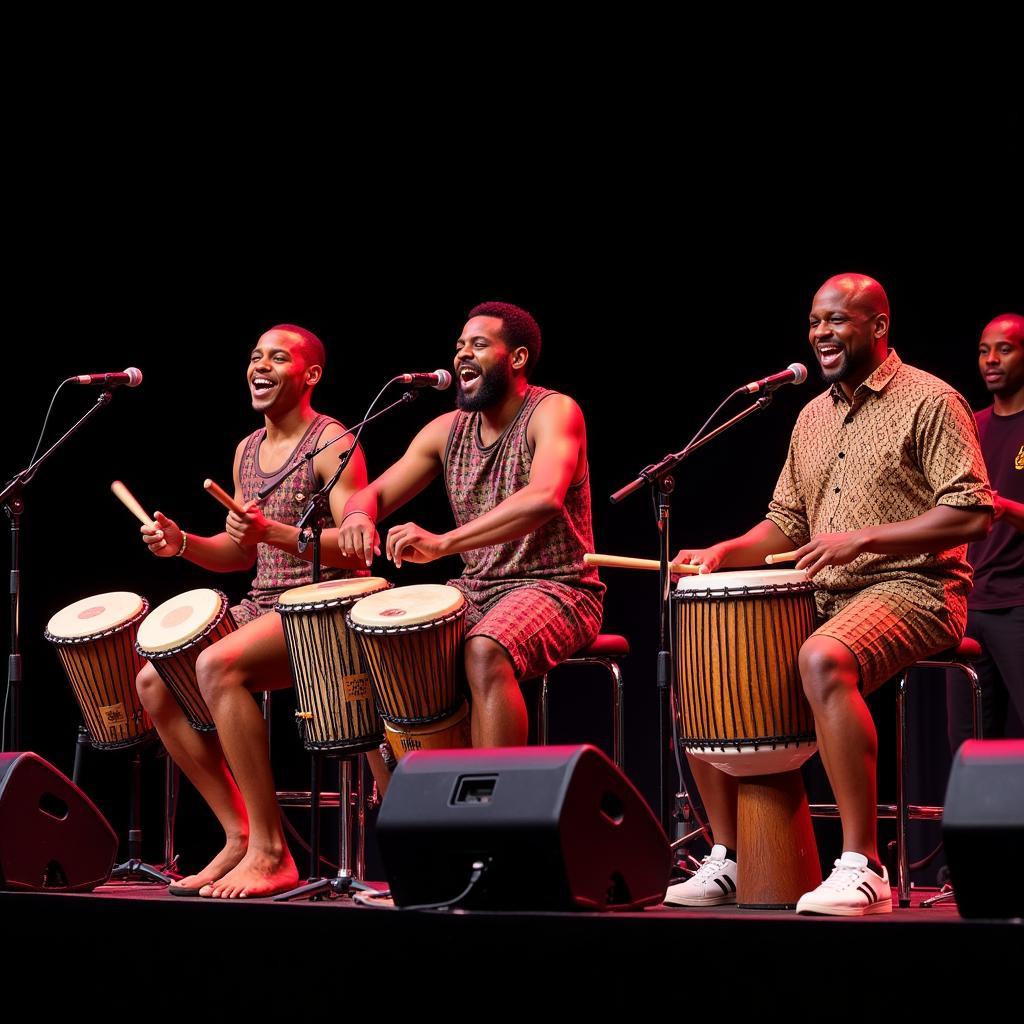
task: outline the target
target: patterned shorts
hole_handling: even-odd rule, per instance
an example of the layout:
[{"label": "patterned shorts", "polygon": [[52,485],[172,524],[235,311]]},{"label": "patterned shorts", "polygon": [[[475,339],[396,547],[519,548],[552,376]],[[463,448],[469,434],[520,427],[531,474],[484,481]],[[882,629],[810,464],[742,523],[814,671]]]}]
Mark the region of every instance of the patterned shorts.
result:
[{"label": "patterned shorts", "polygon": [[859,665],[862,692],[869,694],[913,662],[956,646],[962,638],[966,621],[966,610],[951,602],[946,614],[936,613],[913,600],[907,589],[888,585],[875,585],[848,595],[818,592],[819,610],[827,618],[812,636],[828,636],[841,642],[853,653]]},{"label": "patterned shorts", "polygon": [[485,636],[500,644],[511,657],[518,679],[522,680],[542,675],[561,661],[587,645],[597,635],[602,619],[601,598],[590,591],[549,581],[511,581],[488,585],[486,590],[471,589],[462,578],[448,581],[463,593],[469,603],[467,615],[467,637]]}]

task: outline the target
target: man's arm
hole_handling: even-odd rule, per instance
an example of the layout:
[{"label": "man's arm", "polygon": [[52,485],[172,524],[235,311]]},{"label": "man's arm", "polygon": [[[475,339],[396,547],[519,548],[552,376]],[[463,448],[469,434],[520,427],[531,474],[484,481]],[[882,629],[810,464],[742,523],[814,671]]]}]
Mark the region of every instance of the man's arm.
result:
[{"label": "man's arm", "polygon": [[1017,502],[993,492],[995,505],[995,520],[1007,522],[1017,530],[1024,533],[1024,503]]},{"label": "man's arm", "polygon": [[436,418],[419,431],[402,457],[374,481],[351,496],[345,504],[336,540],[342,554],[351,556],[362,565],[370,566],[374,554],[380,554],[380,541],[376,526],[378,521],[419,494],[442,470],[445,447],[455,413],[450,413]]},{"label": "man's arm", "polygon": [[390,529],[387,540],[387,554],[399,567],[402,561],[427,562],[443,556],[491,545],[524,536],[550,520],[560,512],[586,446],[585,422],[579,406],[568,396],[554,395],[537,406],[530,420],[528,435],[534,449],[528,484],[479,517],[442,535],[431,534],[413,523],[401,524]]},{"label": "man's arm", "polygon": [[987,507],[968,508],[939,505],[916,517],[905,521],[869,527],[846,533],[820,534],[798,549],[796,568],[806,570],[810,578],[826,566],[847,564],[862,553],[887,554],[911,554],[934,553],[984,538],[988,534],[991,522],[991,509]]},{"label": "man's arm", "polygon": [[701,566],[701,573],[708,573],[723,569],[750,566],[763,566],[765,557],[770,554],[777,554],[793,549],[793,543],[771,519],[764,519],[742,536],[723,541],[704,549],[683,549],[675,557],[674,562]]}]

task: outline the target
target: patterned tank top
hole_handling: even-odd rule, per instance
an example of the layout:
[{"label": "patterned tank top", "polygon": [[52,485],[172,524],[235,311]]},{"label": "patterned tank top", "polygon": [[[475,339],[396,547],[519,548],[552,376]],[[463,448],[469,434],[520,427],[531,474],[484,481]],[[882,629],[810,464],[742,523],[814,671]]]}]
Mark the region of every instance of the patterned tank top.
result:
[{"label": "patterned tank top", "polygon": [[[249,596],[263,611],[272,609],[282,591],[312,582],[312,562],[265,543],[258,543],[256,573]],[[317,414],[290,456],[272,473],[264,473],[259,466],[259,449],[266,435],[265,429],[256,430],[246,440],[239,467],[239,478],[244,500],[254,499],[262,488],[280,478],[285,471],[316,447],[325,428],[336,420],[322,414]],[[309,497],[320,485],[315,476],[312,463],[308,462],[294,473],[262,504],[263,512],[266,517],[288,525],[295,525],[305,509]],[[355,571],[324,566],[321,573],[324,580],[360,575]],[[319,520],[326,529],[335,525],[328,510]]]},{"label": "patterned tank top", "polygon": [[[594,551],[588,468],[581,480],[569,487],[560,513],[542,526],[523,537],[461,553],[465,568],[461,581],[471,588],[502,580],[548,580],[604,593],[596,567],[584,565],[583,554]],[[533,454],[527,435],[530,418],[541,401],[557,392],[530,385],[520,410],[501,436],[485,447],[480,438],[481,413],[457,412],[450,431],[444,459],[446,489],[455,519],[460,526],[486,513],[529,483]]]}]

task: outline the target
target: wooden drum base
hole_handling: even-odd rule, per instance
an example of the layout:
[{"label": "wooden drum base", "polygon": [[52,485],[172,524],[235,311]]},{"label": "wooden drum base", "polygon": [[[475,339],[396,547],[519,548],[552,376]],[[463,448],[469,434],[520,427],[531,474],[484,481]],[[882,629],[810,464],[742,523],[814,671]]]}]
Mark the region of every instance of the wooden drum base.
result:
[{"label": "wooden drum base", "polygon": [[792,771],[779,774],[739,777],[737,855],[738,872],[737,905],[745,909],[792,909],[801,895],[817,887],[822,879],[808,803],[800,771]]}]

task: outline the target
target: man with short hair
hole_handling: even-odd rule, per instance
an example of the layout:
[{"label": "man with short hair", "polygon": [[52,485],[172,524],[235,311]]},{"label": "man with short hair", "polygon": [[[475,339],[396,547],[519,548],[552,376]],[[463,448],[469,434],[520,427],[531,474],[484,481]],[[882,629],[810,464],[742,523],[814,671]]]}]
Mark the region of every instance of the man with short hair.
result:
[{"label": "man with short hair", "polygon": [[[840,810],[844,849],[829,878],[798,901],[797,912],[854,916],[891,912],[890,882],[877,852],[876,803],[877,734],[863,697],[914,661],[955,645],[963,635],[971,570],[965,561],[966,543],[987,534],[992,503],[972,416],[965,400],[941,380],[907,365],[888,346],[890,318],[887,297],[879,282],[858,273],[830,277],[814,296],[809,321],[809,340],[828,388],[799,413],[788,455],[765,519],[746,534],[702,550],[681,550],[675,561],[701,565],[703,571],[763,564],[766,556],[796,549],[796,567],[815,579],[820,626],[800,647],[799,665],[804,691],[814,713],[819,751]],[[737,780],[692,757],[691,768],[710,818],[716,845],[695,876],[669,888],[665,902],[685,907],[735,902],[735,872]]]},{"label": "man with short hair", "polygon": [[[267,896],[294,887],[299,877],[284,836],[271,770],[265,722],[252,694],[292,685],[281,620],[273,609],[284,590],[311,583],[311,548],[299,554],[297,522],[311,492],[333,476],[347,441],[340,441],[293,474],[264,502],[257,501],[258,490],[280,478],[309,451],[343,432],[341,424],[311,408],[311,395],[324,370],[324,347],[315,334],[293,324],[279,324],[262,335],[250,355],[247,375],[253,410],[263,415],[264,426],[239,442],[233,462],[234,498],[245,510],[244,518],[229,512],[224,532],[208,538],[187,532],[159,511],[155,515],[156,528],[142,527],[142,538],[156,557],[180,556],[206,569],[222,573],[257,568],[249,596],[230,610],[239,628],[201,652],[196,665],[198,684],[216,725],[216,733],[193,730],[180,706],[150,662],[139,672],[137,691],[167,750],[207,802],[225,832],[225,846],[204,868],[170,886],[171,894],[230,898]],[[366,480],[365,462],[358,448],[329,498],[333,521],[339,521],[346,501]],[[366,574],[361,563],[338,552],[335,528],[323,529],[324,579]],[[328,527],[332,517],[324,514],[321,525]]]},{"label": "man with short hair", "polygon": [[[982,450],[995,494],[995,522],[989,536],[970,545],[967,558],[974,570],[974,586],[968,598],[967,635],[980,642],[983,656],[975,665],[983,693],[983,735],[987,738],[1005,737],[1014,712],[1018,721],[1009,727],[1017,736],[1024,719],[1024,484],[1024,316],[1008,312],[994,318],[983,330],[978,347],[978,368],[994,403],[975,414]],[[972,734],[971,690],[951,672],[947,680],[948,734],[953,752]]]},{"label": "man with short hair", "polygon": [[428,562],[452,553],[462,555],[464,572],[449,584],[461,590],[469,605],[464,660],[471,699],[471,734],[474,747],[526,744],[528,715],[518,682],[539,675],[587,644],[601,625],[603,587],[595,569],[584,564],[583,555],[593,549],[585,422],[579,406],[569,397],[529,383],[542,346],[539,328],[529,312],[508,303],[490,302],[473,308],[456,344],[457,411],[436,418],[419,432],[402,458],[348,502],[338,540],[344,555],[354,554],[368,566],[381,549],[377,526],[442,473],[457,527],[437,535],[410,521],[390,527],[384,549],[397,568],[405,562]]}]

